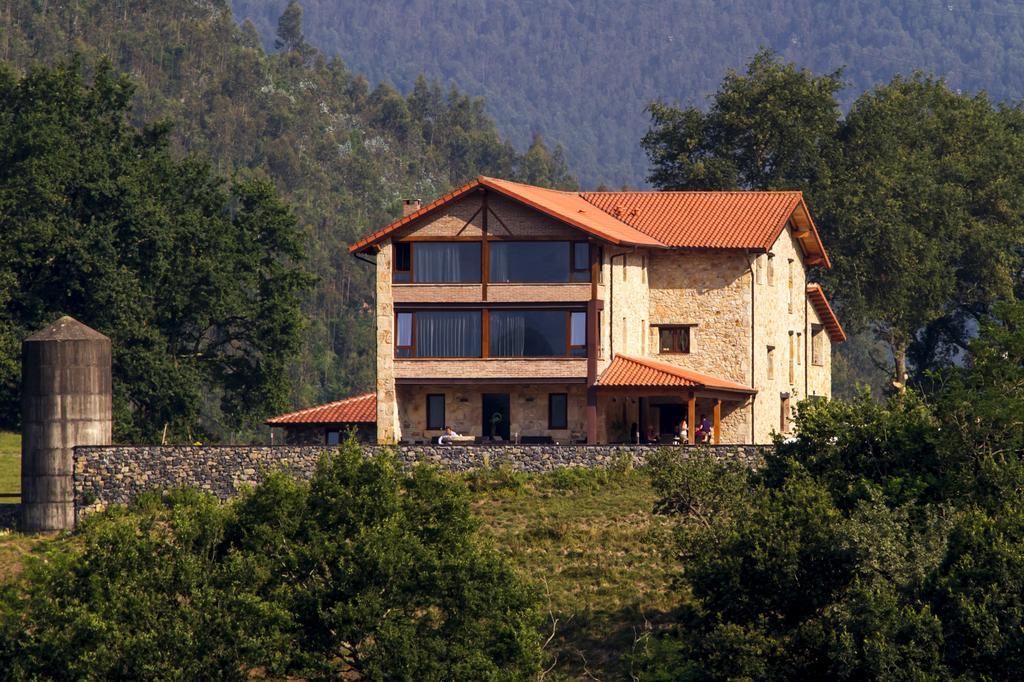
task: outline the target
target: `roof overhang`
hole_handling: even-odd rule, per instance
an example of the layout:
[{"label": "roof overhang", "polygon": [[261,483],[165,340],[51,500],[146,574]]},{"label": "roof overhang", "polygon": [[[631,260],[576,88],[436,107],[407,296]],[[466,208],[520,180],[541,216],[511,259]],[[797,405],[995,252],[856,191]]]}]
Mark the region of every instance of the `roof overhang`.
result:
[{"label": "roof overhang", "polygon": [[680,367],[648,358],[616,354],[609,365],[598,379],[596,384],[599,389],[614,390],[658,390],[670,392],[689,391],[707,391],[727,394],[737,398],[753,395],[757,393],[754,388],[735,382]]},{"label": "roof overhang", "polygon": [[806,290],[808,299],[822,321],[822,323],[832,342],[837,343],[846,342],[847,336],[832,308],[826,298],[823,290],[818,283],[807,284]]}]

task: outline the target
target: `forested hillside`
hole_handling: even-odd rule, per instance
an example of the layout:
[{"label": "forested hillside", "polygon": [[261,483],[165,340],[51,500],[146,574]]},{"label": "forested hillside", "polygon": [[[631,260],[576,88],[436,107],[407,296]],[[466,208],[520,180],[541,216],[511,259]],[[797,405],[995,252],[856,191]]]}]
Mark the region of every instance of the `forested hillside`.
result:
[{"label": "forested hillside", "polygon": [[[0,6],[0,60],[17,75],[40,63],[56,63],[80,53],[87,74],[108,57],[115,71],[127,73],[135,88],[130,110],[136,126],[165,120],[169,125],[173,150],[209,158],[220,175],[271,178],[281,196],[292,204],[305,238],[306,268],[319,279],[314,292],[302,305],[310,320],[299,359],[291,366],[292,404],[308,404],[371,387],[373,369],[365,350],[372,346],[370,267],[347,256],[345,244],[394,218],[404,197],[432,198],[482,172],[552,186],[574,186],[559,150],[550,152],[539,138],[522,154],[500,136],[480,100],[422,80],[404,97],[387,85],[373,85],[336,58],[327,59],[303,39],[300,16],[284,20],[279,50],[268,56],[252,25],[238,25],[226,0],[204,3],[182,0],[52,3],[12,0]],[[0,355],[0,384],[16,404],[17,348],[9,343]],[[0,338],[19,338],[24,332],[10,316],[0,314]],[[225,437],[215,415],[205,415],[207,436]],[[0,413],[15,421],[17,407]]]},{"label": "forested hillside", "polygon": [[[784,58],[825,74],[846,65],[844,75],[851,85],[839,96],[845,107],[867,88],[920,68],[945,77],[954,89],[985,90],[996,100],[1020,98],[1024,92],[1024,6],[1013,0],[689,0],[622,4],[614,1],[466,0],[438,3],[427,0],[382,0],[370,3],[351,0],[302,0],[309,39],[326,52],[337,54],[372,79],[387,80],[406,93],[421,72],[484,97],[503,132],[522,145],[537,131],[566,147],[568,159],[585,186],[644,182],[648,163],[637,143],[649,124],[644,109],[655,98],[702,105],[728,68],[740,69],[761,46],[775,49]],[[277,19],[289,0],[231,0],[239,16],[253,19],[265,41],[272,41]]]}]

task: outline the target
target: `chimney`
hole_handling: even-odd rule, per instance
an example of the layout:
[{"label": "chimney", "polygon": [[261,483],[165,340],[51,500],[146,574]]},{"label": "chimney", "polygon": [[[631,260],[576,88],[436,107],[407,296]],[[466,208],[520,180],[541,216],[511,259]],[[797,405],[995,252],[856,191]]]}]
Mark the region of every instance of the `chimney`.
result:
[{"label": "chimney", "polygon": [[419,199],[403,199],[403,217],[407,216],[417,211],[421,208],[421,203]]}]

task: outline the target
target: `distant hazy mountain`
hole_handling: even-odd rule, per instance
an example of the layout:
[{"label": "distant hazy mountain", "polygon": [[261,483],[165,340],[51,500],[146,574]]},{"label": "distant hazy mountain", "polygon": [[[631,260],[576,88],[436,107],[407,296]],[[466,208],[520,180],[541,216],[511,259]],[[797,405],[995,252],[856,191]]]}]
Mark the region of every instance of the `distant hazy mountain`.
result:
[{"label": "distant hazy mountain", "polygon": [[[505,133],[521,146],[536,132],[565,146],[569,162],[585,186],[643,182],[648,167],[637,142],[647,128],[646,103],[658,97],[683,103],[700,103],[715,89],[727,68],[741,68],[761,45],[820,72],[847,66],[847,103],[867,87],[918,67],[944,75],[954,88],[985,89],[998,100],[1024,95],[1024,3],[1019,0],[680,0],[673,2],[605,0],[373,0],[302,0],[306,38],[321,49],[341,55],[353,69],[373,79],[388,81],[407,93],[419,72],[483,97]],[[271,39],[287,0],[231,0],[239,20],[250,16],[266,40]]]}]

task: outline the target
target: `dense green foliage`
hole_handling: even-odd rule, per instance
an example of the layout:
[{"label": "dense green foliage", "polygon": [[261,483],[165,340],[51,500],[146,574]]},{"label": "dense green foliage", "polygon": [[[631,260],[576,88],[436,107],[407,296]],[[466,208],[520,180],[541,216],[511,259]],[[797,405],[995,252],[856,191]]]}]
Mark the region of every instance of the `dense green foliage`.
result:
[{"label": "dense green foliage", "polygon": [[847,355],[855,360],[872,338],[886,345],[892,379],[900,388],[906,382],[908,351],[917,374],[953,362],[964,348],[979,319],[993,302],[1019,294],[1024,240],[1024,123],[1019,108],[995,107],[985,96],[954,93],[945,82],[916,73],[912,78],[899,77],[860,96],[842,119],[836,97],[842,86],[839,73],[819,76],[783,62],[769,52],[760,52],[743,73],[728,73],[707,112],[655,103],[651,107],[653,126],[642,142],[652,161],[651,181],[663,189],[797,189],[805,191],[835,268],[821,274],[847,328],[872,333]]},{"label": "dense green foliage", "polygon": [[[644,109],[651,100],[662,98],[685,104],[703,104],[728,68],[737,68],[763,46],[818,72],[829,73],[843,66],[853,87],[842,96],[845,107],[861,92],[917,67],[945,76],[953,88],[988,91],[996,100],[1024,98],[1024,12],[1015,0],[900,0],[769,0],[696,0],[626,4],[611,1],[461,0],[440,4],[426,0],[386,0],[370,3],[347,0],[302,0],[309,40],[374,79],[387,80],[406,93],[421,72],[484,97],[501,127],[517,144],[525,144],[536,131],[566,147],[570,163],[587,187],[642,183],[647,174],[647,161],[635,144],[646,128]],[[277,21],[289,0],[231,0],[239,17],[251,17],[267,45],[273,45]]]},{"label": "dense green foliage", "polygon": [[79,318],[113,338],[116,423],[119,437],[141,440],[158,439],[166,424],[178,439],[193,435],[202,410],[211,411],[225,428],[236,427],[287,405],[287,370],[299,347],[303,324],[299,306],[313,279],[300,270],[301,237],[293,216],[266,180],[238,178],[227,186],[204,160],[192,157],[177,160],[170,152],[166,125],[136,131],[126,116],[133,92],[130,84],[102,64],[86,86],[78,63],[52,68],[37,68],[22,79],[0,70],[0,280],[5,282],[0,321],[3,336],[0,411],[5,425],[15,422],[18,411],[19,344],[5,341],[20,339],[66,313]]},{"label": "dense green foliage", "polygon": [[[481,173],[561,187],[575,186],[559,150],[549,150],[539,138],[521,155],[499,136],[481,101],[421,79],[405,97],[386,84],[373,88],[363,77],[349,72],[339,59],[326,59],[306,41],[294,16],[282,23],[281,52],[265,55],[251,24],[238,27],[225,0],[209,3],[174,0],[125,4],[90,0],[68,4],[13,0],[0,6],[0,58],[22,72],[35,64],[65,61],[73,50],[81,54],[88,74],[101,56],[109,57],[115,70],[129,75],[135,90],[131,102],[132,122],[138,127],[164,121],[173,123],[168,135],[174,150],[204,154],[223,176],[268,177],[292,209],[301,229],[306,271],[318,277],[315,290],[302,301],[309,322],[298,359],[289,365],[288,403],[301,407],[369,389],[373,383],[372,356],[365,351],[373,345],[371,267],[348,256],[345,245],[392,220],[400,211],[401,198],[433,198]],[[225,439],[238,425],[221,422],[219,410],[205,408],[198,421],[187,410],[176,414],[181,426]],[[0,374],[7,382],[19,372],[13,360],[21,331],[0,323]],[[0,265],[0,310],[6,310],[12,290],[25,284],[8,280]],[[103,327],[104,320],[79,312],[84,323]],[[270,413],[236,415],[246,425]],[[106,243],[88,257],[100,260],[113,245]],[[7,411],[0,422],[13,428],[13,416]]]},{"label": "dense green foliage", "polygon": [[538,595],[515,576],[508,563],[478,538],[465,486],[424,467],[404,475],[389,455],[366,460],[352,441],[323,458],[308,485],[276,474],[233,504],[221,505],[211,497],[188,491],[141,496],[130,508],[117,507],[86,520],[72,539],[54,541],[17,581],[6,584],[0,594],[0,669],[3,679],[248,679],[252,673],[328,678],[431,680],[531,678],[540,666]]},{"label": "dense green foliage", "polygon": [[649,639],[639,661],[650,679],[1012,679],[1024,668],[1024,517],[1022,445],[1024,436],[1024,305],[1001,304],[985,322],[965,368],[946,371],[927,401],[908,392],[883,406],[865,398],[849,403],[803,404],[798,418],[799,438],[776,446],[763,471],[750,472],[702,458],[688,462],[666,451],[653,464],[658,510],[678,519],[674,547],[684,564],[678,588],[683,612],[676,633]]}]

